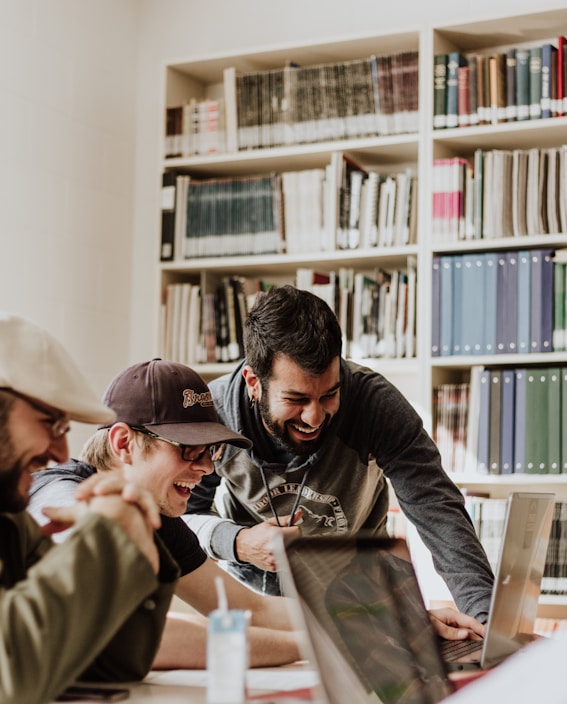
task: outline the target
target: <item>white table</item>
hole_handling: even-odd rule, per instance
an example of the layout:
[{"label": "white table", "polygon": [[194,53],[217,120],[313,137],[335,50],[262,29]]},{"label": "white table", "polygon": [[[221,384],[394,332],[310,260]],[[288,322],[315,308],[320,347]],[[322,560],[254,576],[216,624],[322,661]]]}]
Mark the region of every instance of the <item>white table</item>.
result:
[{"label": "white table", "polygon": [[[126,701],[132,704],[154,702],[154,704],[206,704],[206,670],[172,670],[170,671],[152,671],[143,682],[112,685],[107,686],[124,687],[130,688],[130,698]],[[287,666],[272,668],[256,668],[249,670],[247,678],[249,694],[252,698],[258,695],[284,690],[292,692],[299,689],[313,687],[317,681],[316,673],[303,662]]]}]

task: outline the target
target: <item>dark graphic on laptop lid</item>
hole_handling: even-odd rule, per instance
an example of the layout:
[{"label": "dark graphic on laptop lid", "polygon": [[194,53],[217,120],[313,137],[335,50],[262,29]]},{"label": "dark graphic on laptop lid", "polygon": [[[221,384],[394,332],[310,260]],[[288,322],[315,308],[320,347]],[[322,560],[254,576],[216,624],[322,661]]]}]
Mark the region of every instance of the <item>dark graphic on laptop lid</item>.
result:
[{"label": "dark graphic on laptop lid", "polygon": [[[400,541],[359,536],[355,537],[307,537],[298,539],[286,546],[287,567],[281,571],[284,593],[297,596],[309,636],[311,654],[316,661],[328,701],[334,704],[359,701],[380,701],[386,704],[435,704],[452,692],[438,648],[437,638],[424,605],[411,562],[402,557]],[[327,685],[336,678],[339,658],[355,674],[361,692],[345,700],[345,693]],[[316,631],[325,633],[326,639],[316,638]]]}]

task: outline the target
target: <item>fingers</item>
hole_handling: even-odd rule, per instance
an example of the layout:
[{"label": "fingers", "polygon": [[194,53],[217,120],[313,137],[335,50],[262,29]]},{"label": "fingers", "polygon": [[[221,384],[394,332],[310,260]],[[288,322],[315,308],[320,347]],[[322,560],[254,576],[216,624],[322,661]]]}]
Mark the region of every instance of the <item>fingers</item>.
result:
[{"label": "fingers", "polygon": [[485,626],[475,619],[451,608],[443,608],[430,611],[429,615],[436,632],[443,638],[454,640],[459,640],[467,638],[478,639],[484,637]]},{"label": "fingers", "polygon": [[137,506],[143,514],[153,529],[158,529],[161,524],[159,512],[154,500],[150,493],[125,477],[124,473],[117,471],[105,473],[96,473],[83,482],[76,488],[76,500],[88,502],[95,497],[113,494],[119,494],[125,502]]},{"label": "fingers", "polygon": [[88,500],[94,496],[115,493],[121,493],[122,489],[127,482],[122,472],[118,471],[113,471],[106,473],[101,473],[97,472],[79,484],[76,490],[75,495],[78,500]]},{"label": "fingers", "polygon": [[293,526],[297,526],[302,522],[303,512],[300,508],[293,514],[293,521],[290,514],[276,517],[272,517],[265,521],[265,523],[279,527]]},{"label": "fingers", "polygon": [[152,496],[146,491],[132,483],[127,483],[122,490],[122,498],[128,503],[137,505],[146,517],[153,529],[158,529],[161,525],[161,520],[158,508]]}]

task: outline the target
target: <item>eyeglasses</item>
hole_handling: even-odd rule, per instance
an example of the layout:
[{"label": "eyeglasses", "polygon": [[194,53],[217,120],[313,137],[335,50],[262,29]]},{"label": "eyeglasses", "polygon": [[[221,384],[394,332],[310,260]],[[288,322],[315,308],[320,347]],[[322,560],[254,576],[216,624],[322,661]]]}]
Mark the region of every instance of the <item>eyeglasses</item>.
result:
[{"label": "eyeglasses", "polygon": [[70,431],[70,422],[65,413],[55,411],[45,406],[39,402],[23,394],[21,394],[9,388],[1,389],[16,397],[21,399],[37,411],[47,417],[45,419],[49,426],[50,437],[53,441],[58,440]]},{"label": "eyeglasses", "polygon": [[180,449],[182,459],[187,462],[200,462],[209,452],[211,459],[213,459],[217,450],[217,445],[205,445],[201,451],[198,446],[186,445],[169,439],[152,432],[143,427],[135,426],[131,426],[133,430],[154,439],[160,440],[172,445]]}]

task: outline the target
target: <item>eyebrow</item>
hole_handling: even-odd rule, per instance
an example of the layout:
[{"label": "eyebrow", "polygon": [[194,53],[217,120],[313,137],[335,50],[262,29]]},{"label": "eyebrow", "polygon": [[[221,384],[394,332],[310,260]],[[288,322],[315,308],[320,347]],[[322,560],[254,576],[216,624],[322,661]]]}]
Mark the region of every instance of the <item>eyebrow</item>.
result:
[{"label": "eyebrow", "polygon": [[[301,391],[289,390],[284,390],[281,392],[283,396],[284,395],[302,397],[308,396],[309,395]],[[322,393],[321,396],[325,396],[333,393],[337,391],[341,385],[340,380],[339,382]]]}]

